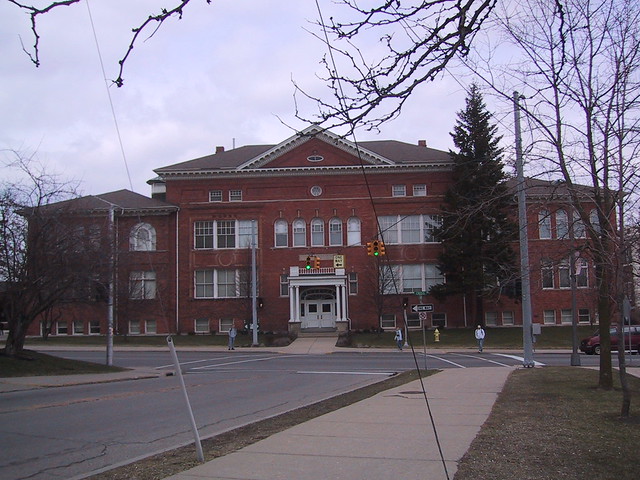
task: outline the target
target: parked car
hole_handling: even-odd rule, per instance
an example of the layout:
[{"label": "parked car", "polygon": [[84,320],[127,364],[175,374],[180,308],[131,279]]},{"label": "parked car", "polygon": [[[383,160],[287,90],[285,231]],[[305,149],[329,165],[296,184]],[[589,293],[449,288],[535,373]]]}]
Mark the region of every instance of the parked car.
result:
[{"label": "parked car", "polygon": [[[630,349],[632,353],[636,353],[640,354],[640,326],[638,325],[624,326],[624,344],[625,348]],[[580,350],[585,353],[591,355],[591,354],[600,355],[600,339],[599,332],[595,332],[593,335],[582,340],[580,346]],[[611,342],[611,350],[617,350],[618,344],[617,327],[610,328]]]}]

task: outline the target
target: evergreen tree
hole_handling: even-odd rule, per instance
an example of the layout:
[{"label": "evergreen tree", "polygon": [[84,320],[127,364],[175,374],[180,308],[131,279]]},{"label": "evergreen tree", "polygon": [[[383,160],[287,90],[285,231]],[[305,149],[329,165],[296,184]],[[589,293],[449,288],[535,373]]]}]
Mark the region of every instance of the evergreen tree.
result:
[{"label": "evergreen tree", "polygon": [[469,313],[468,319],[478,324],[483,323],[483,301],[496,293],[504,293],[505,287],[515,284],[515,257],[511,244],[517,237],[517,227],[510,218],[509,213],[514,207],[506,183],[506,177],[503,170],[502,150],[499,146],[501,137],[497,135],[497,127],[490,123],[491,115],[487,110],[478,87],[473,83],[466,101],[466,108],[458,113],[458,119],[451,135],[458,152],[450,152],[454,160],[454,182],[447,192],[442,207],[442,227],[437,231],[444,250],[439,258],[439,268],[446,277],[446,283],[435,286],[431,291],[438,299],[453,295],[464,295]]}]

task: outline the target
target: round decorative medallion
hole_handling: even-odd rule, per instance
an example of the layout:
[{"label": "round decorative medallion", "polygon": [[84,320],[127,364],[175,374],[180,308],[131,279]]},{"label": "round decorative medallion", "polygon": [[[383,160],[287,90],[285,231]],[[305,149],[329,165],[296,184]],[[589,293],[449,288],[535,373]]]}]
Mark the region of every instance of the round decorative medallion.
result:
[{"label": "round decorative medallion", "polygon": [[310,191],[313,196],[320,196],[322,193],[322,188],[319,186],[313,186]]}]

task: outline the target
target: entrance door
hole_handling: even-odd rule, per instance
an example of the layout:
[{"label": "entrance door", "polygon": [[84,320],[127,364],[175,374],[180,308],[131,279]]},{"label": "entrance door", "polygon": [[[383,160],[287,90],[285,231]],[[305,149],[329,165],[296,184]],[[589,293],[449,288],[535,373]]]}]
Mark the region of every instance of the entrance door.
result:
[{"label": "entrance door", "polygon": [[335,301],[328,301],[326,300],[322,301],[313,300],[304,302],[305,307],[305,312],[303,328],[333,328],[335,325]]}]

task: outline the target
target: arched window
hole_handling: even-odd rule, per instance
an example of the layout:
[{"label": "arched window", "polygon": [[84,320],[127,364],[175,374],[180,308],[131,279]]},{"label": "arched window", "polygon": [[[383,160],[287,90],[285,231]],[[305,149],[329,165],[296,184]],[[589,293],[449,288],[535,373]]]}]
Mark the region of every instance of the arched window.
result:
[{"label": "arched window", "polygon": [[548,210],[540,210],[538,214],[538,219],[539,239],[551,239],[551,219]]},{"label": "arched window", "polygon": [[139,223],[133,227],[130,233],[130,251],[156,251],[156,232],[154,228],[147,223]]},{"label": "arched window", "polygon": [[324,223],[322,219],[318,218],[314,218],[311,222],[311,246],[324,246]]},{"label": "arched window", "polygon": [[293,221],[293,247],[301,247],[306,246],[306,222],[302,219],[299,218]]},{"label": "arched window", "polygon": [[358,217],[350,217],[347,222],[347,246],[357,245],[361,245],[361,223]]},{"label": "arched window", "polygon": [[288,247],[288,225],[287,221],[283,219],[280,219],[275,222],[274,226],[275,240],[275,247]]},{"label": "arched window", "polygon": [[556,231],[558,239],[563,239],[568,238],[568,218],[567,214],[565,210],[557,210],[555,215],[556,217]]},{"label": "arched window", "polygon": [[329,246],[339,246],[343,244],[342,229],[342,221],[338,218],[331,218],[329,222]]}]

